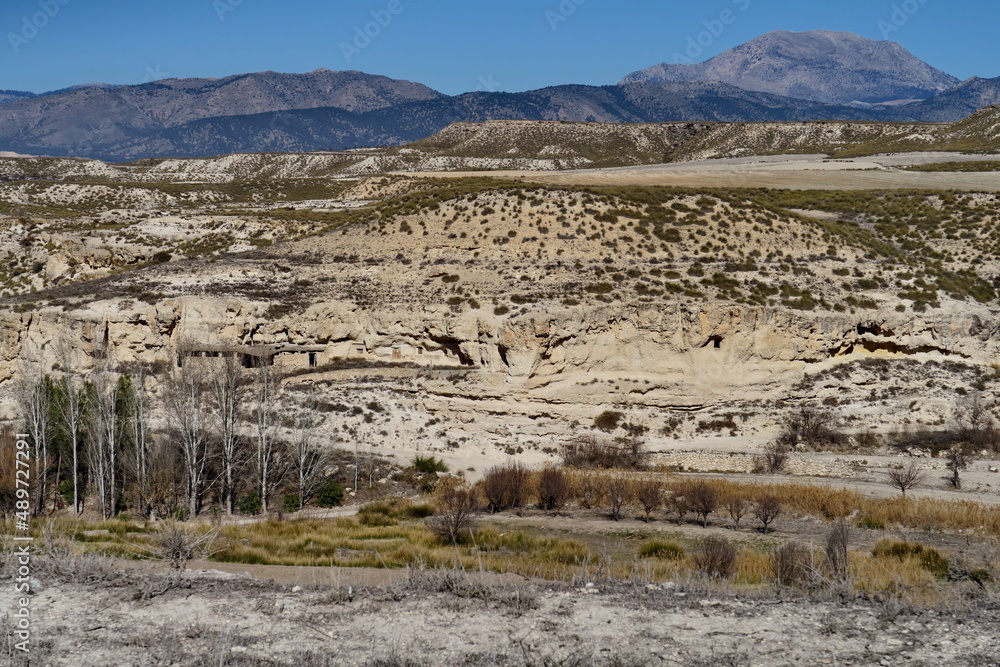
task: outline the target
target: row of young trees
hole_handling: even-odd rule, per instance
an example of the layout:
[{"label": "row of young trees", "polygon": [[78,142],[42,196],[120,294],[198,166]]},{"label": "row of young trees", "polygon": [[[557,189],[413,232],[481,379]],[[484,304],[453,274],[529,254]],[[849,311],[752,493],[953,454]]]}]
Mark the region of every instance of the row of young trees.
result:
[{"label": "row of young trees", "polygon": [[22,373],[15,389],[23,430],[33,447],[32,512],[37,515],[68,506],[78,515],[90,499],[105,519],[126,510],[145,516],[196,516],[212,504],[231,515],[242,498],[250,508],[266,512],[280,493],[293,493],[298,509],[310,501],[321,483],[329,462],[328,450],[320,446],[317,413],[308,407],[281,413],[284,396],[274,370],[264,360],[247,370],[236,356],[190,359],[167,369],[145,366],[115,367],[108,355],[99,355],[94,368],[85,373],[74,370],[69,352],[61,353],[58,372],[49,374]]}]

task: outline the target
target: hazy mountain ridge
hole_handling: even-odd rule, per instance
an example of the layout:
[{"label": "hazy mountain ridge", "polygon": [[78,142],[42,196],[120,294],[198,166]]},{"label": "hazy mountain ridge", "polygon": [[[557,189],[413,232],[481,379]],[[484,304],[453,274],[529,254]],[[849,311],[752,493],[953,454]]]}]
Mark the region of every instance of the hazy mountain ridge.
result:
[{"label": "hazy mountain ridge", "polygon": [[667,82],[706,80],[725,82],[745,89],[833,104],[846,104],[854,102],[872,103],[927,98],[957,85],[959,80],[921,61],[899,44],[892,42],[879,42],[848,33],[820,30],[797,33],[776,30],[729,50],[703,63],[690,65],[664,63],[627,75],[621,83],[646,81]]},{"label": "hazy mountain ridge", "polygon": [[954,122],[957,115],[963,118],[983,108],[1000,104],[1000,77],[987,79],[978,77],[973,77],[956,86],[925,101],[894,108],[894,112],[912,115],[926,121],[935,122]]},{"label": "hazy mountain ridge", "polygon": [[0,104],[3,104],[27,98],[35,97],[35,94],[27,91],[7,90],[0,90]]},{"label": "hazy mountain ridge", "polygon": [[[898,116],[894,110],[880,113],[849,107],[837,107],[747,91],[724,84],[693,82],[676,84],[632,84],[624,86],[561,86],[520,93],[469,93],[453,97],[440,97],[359,113],[331,108],[305,109],[200,119],[168,128],[146,126],[99,146],[92,146],[86,156],[112,160],[128,160],[153,156],[197,157],[237,152],[339,150],[367,146],[388,146],[406,144],[428,137],[457,122],[481,122],[494,120],[581,121],[604,123],[644,123],[714,121],[783,121],[837,118],[852,120],[875,120]],[[32,144],[10,142],[11,149],[22,153],[39,152]]]},{"label": "hazy mountain ridge", "polygon": [[424,85],[356,72],[337,72],[318,70],[307,74],[284,74],[268,72],[232,76],[219,79],[169,79],[134,86],[88,87],[11,102],[0,107],[0,142],[5,146],[20,146],[24,151],[44,154],[101,155],[101,147],[128,140],[147,132],[154,132],[207,118],[324,107],[363,112],[416,100],[434,99],[442,95]]},{"label": "hazy mountain ridge", "polygon": [[[0,91],[0,150],[25,154],[75,156],[117,161],[154,157],[201,157],[238,152],[277,151],[324,151],[373,146],[398,146],[429,137],[455,123],[512,120],[591,122],[605,123],[839,121],[956,122],[985,106],[1000,103],[1000,78],[959,81],[915,58],[896,43],[871,41],[849,33],[817,31],[806,33],[770,33],[697,66],[660,66],[630,75],[617,86],[564,85],[517,93],[473,92],[449,97],[421,84],[361,73],[318,70],[303,75],[263,72],[212,79],[169,79],[133,86],[90,84],[37,95],[15,91]],[[927,97],[910,104],[868,104],[901,97]],[[852,101],[836,104],[805,99],[809,97]],[[786,94],[748,90],[754,87],[778,89]],[[681,81],[646,81],[674,77]],[[720,80],[688,80],[709,76]]]}]

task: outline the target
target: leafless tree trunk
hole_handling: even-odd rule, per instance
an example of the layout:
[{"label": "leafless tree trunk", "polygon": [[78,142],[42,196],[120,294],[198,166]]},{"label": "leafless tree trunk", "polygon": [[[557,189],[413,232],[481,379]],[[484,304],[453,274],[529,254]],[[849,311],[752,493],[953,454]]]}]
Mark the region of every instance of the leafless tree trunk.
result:
[{"label": "leafless tree trunk", "polygon": [[765,495],[758,501],[754,507],[754,515],[761,523],[763,527],[763,532],[766,533],[770,530],[770,525],[776,520],[782,510],[780,502],[773,496],[769,495]]},{"label": "leafless tree trunk", "polygon": [[261,359],[260,364],[256,371],[255,386],[254,414],[256,429],[256,456],[258,488],[261,500],[261,511],[266,513],[272,485],[274,481],[274,471],[277,465],[277,442],[275,406],[277,388],[273,372],[266,359]]},{"label": "leafless tree trunk", "polygon": [[222,496],[227,515],[233,515],[235,504],[235,478],[240,456],[241,440],[238,430],[243,417],[244,377],[245,370],[237,357],[233,355],[220,358],[211,368],[209,380],[211,387],[216,425],[219,433],[223,483]]},{"label": "leafless tree trunk", "polygon": [[35,376],[22,370],[20,379],[15,386],[14,393],[27,431],[30,435],[34,446],[33,477],[36,482],[33,489],[33,514],[37,515],[44,512],[48,485],[47,476],[49,465],[48,442],[48,434],[51,428],[50,420],[52,406],[48,378]]},{"label": "leafless tree trunk", "polygon": [[887,475],[890,484],[901,491],[902,495],[906,496],[906,491],[920,484],[923,480],[924,476],[919,467],[915,461],[911,461],[906,467],[889,469]]},{"label": "leafless tree trunk", "polygon": [[318,420],[315,405],[310,404],[305,406],[298,420],[294,445],[297,486],[299,501],[299,510],[303,507],[315,491],[324,469],[329,461],[329,454],[318,447],[316,443]]},{"label": "leafless tree trunk", "polygon": [[204,490],[204,477],[207,460],[207,410],[205,400],[205,384],[202,373],[197,364],[188,358],[180,368],[175,368],[167,380],[164,400],[169,422],[180,447],[184,465],[189,517],[194,517],[199,513]]},{"label": "leafless tree trunk", "polygon": [[[150,515],[157,519],[169,517],[178,505],[178,480],[187,477],[185,472],[178,473],[179,463],[175,447],[164,442],[162,438],[149,438],[147,480],[143,501],[149,509]],[[182,483],[186,486],[186,478]]]},{"label": "leafless tree trunk", "polygon": [[96,368],[91,377],[89,396],[89,442],[88,452],[91,465],[92,481],[95,484],[102,514],[105,520],[117,512],[120,457],[124,426],[120,415],[121,401],[119,376],[109,370],[105,362]]},{"label": "leafless tree trunk", "polygon": [[62,345],[57,353],[60,359],[61,375],[57,383],[58,391],[57,412],[61,419],[70,443],[72,456],[73,498],[74,513],[78,515],[81,511],[81,502],[79,484],[79,462],[84,416],[84,404],[82,392],[77,385],[76,375],[73,369],[71,350],[67,345]]},{"label": "leafless tree trunk", "polygon": [[742,518],[750,512],[753,506],[748,500],[736,496],[732,496],[727,500],[726,505],[727,510],[737,529],[738,529]]},{"label": "leafless tree trunk", "polygon": [[146,391],[147,369],[145,365],[139,364],[132,368],[130,390],[123,398],[124,409],[128,419],[126,426],[128,438],[131,444],[131,466],[136,485],[139,514],[147,517],[151,508],[147,500],[150,495],[150,468],[152,455],[149,428],[149,397]]},{"label": "leafless tree trunk", "polygon": [[957,489],[961,489],[961,483],[960,472],[968,467],[968,458],[965,453],[961,444],[955,444],[947,451],[947,466],[950,472],[950,476],[948,480],[951,486]]}]

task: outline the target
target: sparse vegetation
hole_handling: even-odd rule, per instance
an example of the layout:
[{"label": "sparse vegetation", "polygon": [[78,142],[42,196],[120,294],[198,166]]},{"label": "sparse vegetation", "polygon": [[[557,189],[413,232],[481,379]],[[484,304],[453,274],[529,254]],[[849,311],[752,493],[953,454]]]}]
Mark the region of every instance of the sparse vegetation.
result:
[{"label": "sparse vegetation", "polygon": [[614,442],[590,437],[583,437],[572,443],[566,445],[563,450],[562,457],[564,465],[571,467],[640,470],[646,469],[648,462],[648,454],[645,450],[644,444],[638,439],[619,440]]},{"label": "sparse vegetation", "polygon": [[723,579],[728,577],[733,573],[736,563],[737,552],[730,542],[724,538],[712,536],[702,540],[694,554],[694,564],[698,571],[710,577]]}]

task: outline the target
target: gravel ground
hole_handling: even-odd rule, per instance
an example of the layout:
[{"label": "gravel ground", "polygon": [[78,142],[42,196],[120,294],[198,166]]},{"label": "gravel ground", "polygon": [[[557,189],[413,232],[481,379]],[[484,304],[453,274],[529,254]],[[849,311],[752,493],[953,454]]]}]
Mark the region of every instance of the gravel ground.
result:
[{"label": "gravel ground", "polygon": [[30,663],[18,659],[9,664],[96,665],[448,665],[930,665],[983,666],[1000,664],[1000,600],[989,598],[958,600],[946,610],[908,610],[891,601],[755,597],[735,595],[696,581],[680,585],[554,585],[514,578],[483,578],[459,573],[415,572],[377,587],[353,586],[347,580],[336,586],[278,584],[215,571],[188,571],[182,576],[119,570],[91,562],[55,578],[33,598],[33,650]]}]

